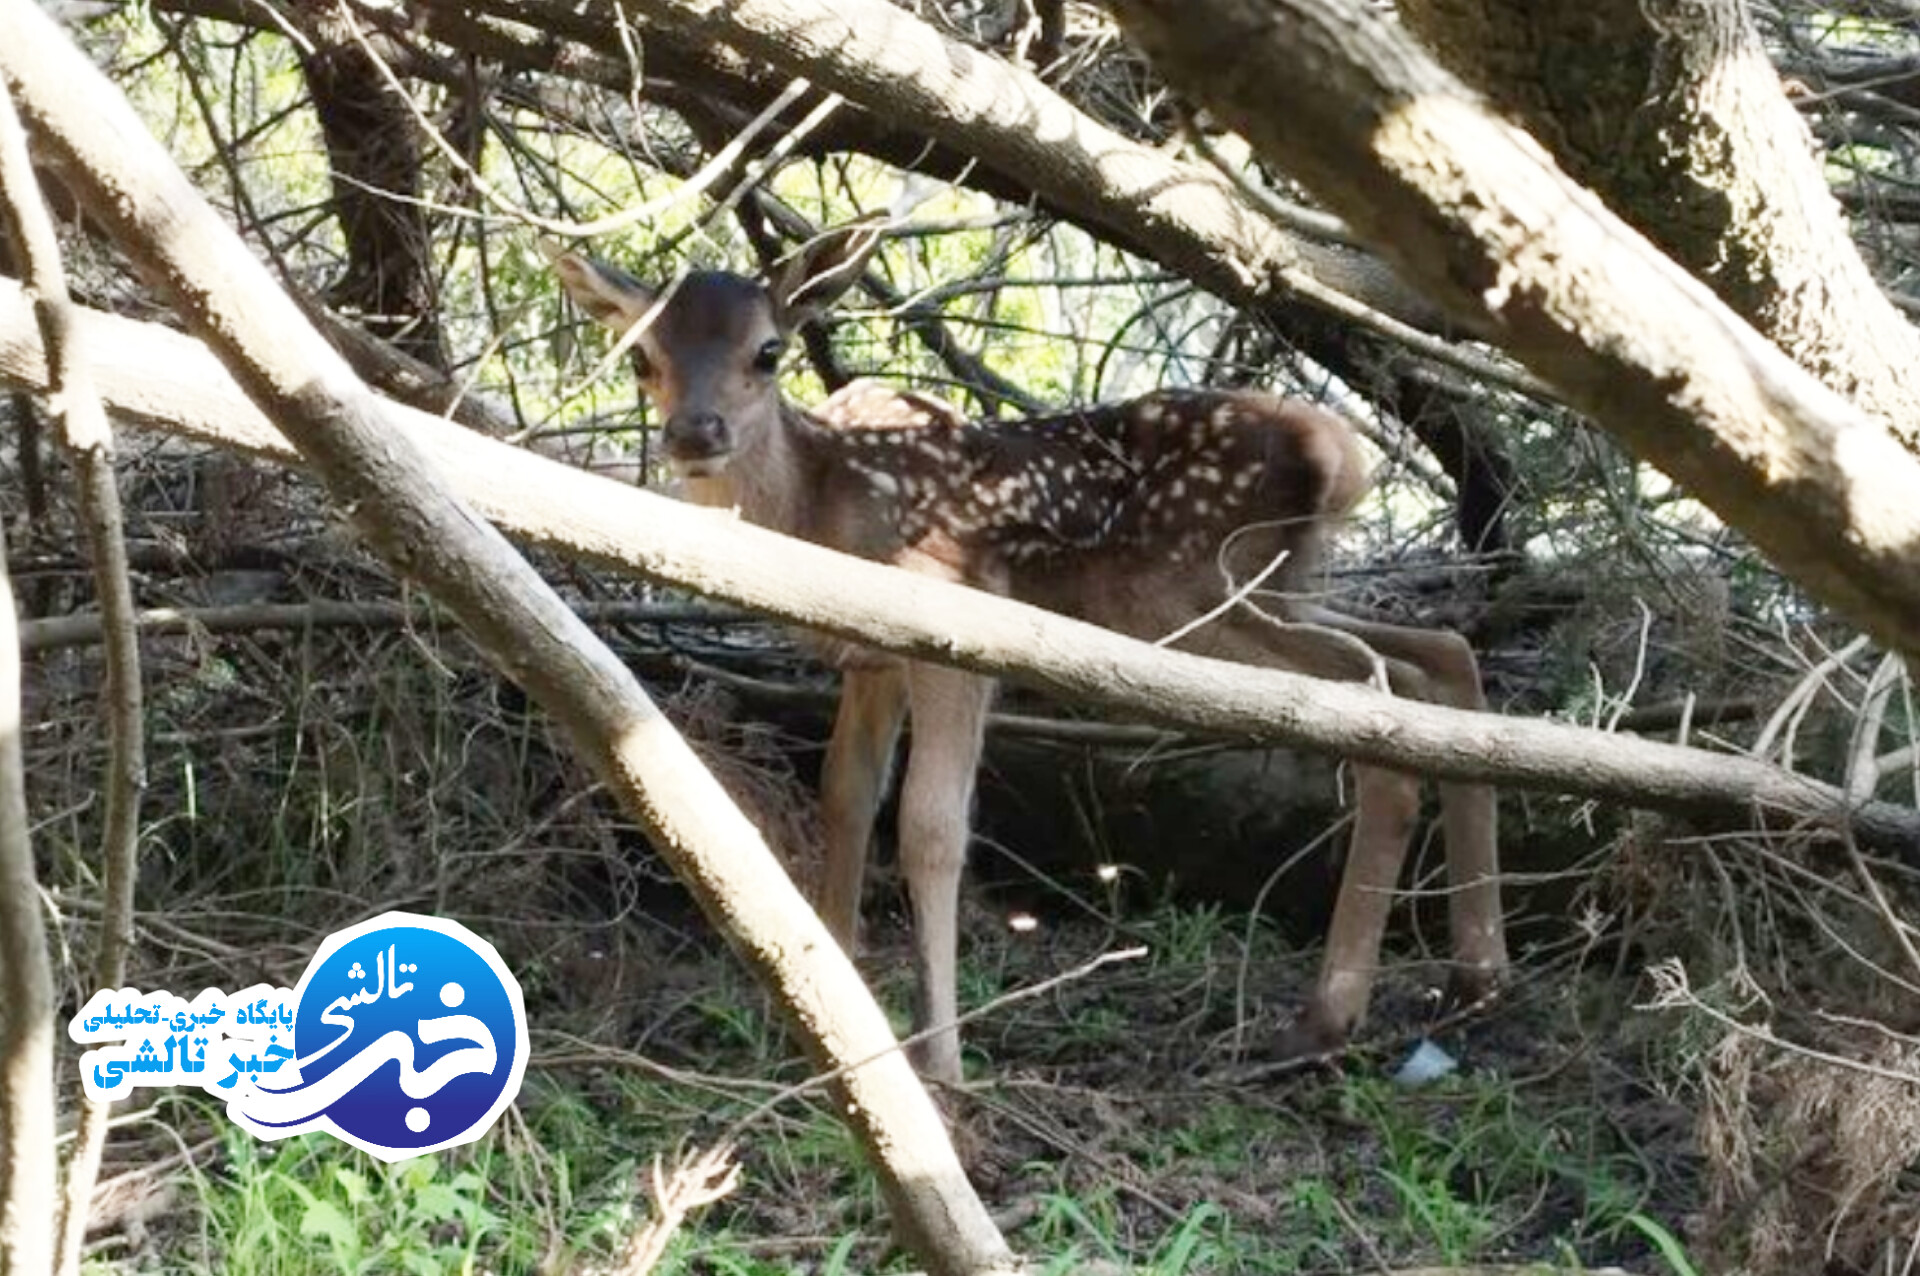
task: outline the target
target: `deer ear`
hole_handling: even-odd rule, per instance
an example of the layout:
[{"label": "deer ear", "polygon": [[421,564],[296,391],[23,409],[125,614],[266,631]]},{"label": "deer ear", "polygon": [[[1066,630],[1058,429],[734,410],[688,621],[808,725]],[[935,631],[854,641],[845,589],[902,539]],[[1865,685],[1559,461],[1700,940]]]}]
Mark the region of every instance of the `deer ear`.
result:
[{"label": "deer ear", "polygon": [[789,330],[827,310],[854,283],[882,241],[891,221],[886,214],[876,214],[847,224],[817,236],[778,264],[768,278],[768,287],[783,327]]},{"label": "deer ear", "polygon": [[590,317],[615,332],[623,333],[648,312],[658,298],[658,291],[619,269],[592,258],[543,244],[542,251],[548,258],[564,289]]}]

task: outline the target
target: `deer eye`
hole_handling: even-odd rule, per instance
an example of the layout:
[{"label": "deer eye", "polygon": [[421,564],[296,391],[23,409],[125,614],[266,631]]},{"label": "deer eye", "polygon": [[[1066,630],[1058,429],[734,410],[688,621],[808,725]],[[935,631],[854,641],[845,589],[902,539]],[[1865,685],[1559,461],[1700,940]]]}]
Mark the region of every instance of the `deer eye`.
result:
[{"label": "deer eye", "polygon": [[768,374],[776,372],[786,348],[786,342],[776,338],[767,341],[756,351],[752,365],[755,371]]}]

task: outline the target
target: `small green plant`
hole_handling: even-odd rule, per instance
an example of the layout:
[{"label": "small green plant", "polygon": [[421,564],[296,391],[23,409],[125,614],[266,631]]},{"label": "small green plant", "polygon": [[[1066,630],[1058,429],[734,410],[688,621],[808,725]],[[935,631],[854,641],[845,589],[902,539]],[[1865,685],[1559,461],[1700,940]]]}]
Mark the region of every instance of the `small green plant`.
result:
[{"label": "small green plant", "polygon": [[1697,1270],[1688,1258],[1681,1243],[1666,1227],[1645,1214],[1635,1211],[1626,1215],[1625,1223],[1644,1236],[1664,1261],[1674,1276],[1698,1276]]},{"label": "small green plant", "polygon": [[1149,934],[1150,957],[1158,968],[1204,965],[1219,959],[1220,953],[1233,952],[1235,924],[1226,917],[1221,906],[1213,903],[1190,907],[1166,906],[1156,910],[1144,924]]},{"label": "small green plant", "polygon": [[1345,1085],[1342,1107],[1372,1130],[1382,1146],[1379,1172],[1399,1212],[1393,1223],[1421,1248],[1431,1248],[1451,1265],[1470,1261],[1519,1223],[1511,1213],[1515,1202],[1553,1198],[1562,1202],[1569,1242],[1615,1239],[1630,1226],[1648,1197],[1645,1166],[1614,1145],[1610,1134],[1580,1112],[1536,1114],[1520,1105],[1509,1084],[1495,1079],[1462,1076],[1414,1093],[1377,1078],[1353,1079]]},{"label": "small green plant", "polygon": [[231,1130],[227,1137],[227,1181],[204,1183],[204,1269],[231,1273],[293,1273],[326,1270],[348,1273],[404,1273],[426,1276],[477,1271],[481,1252],[500,1249],[507,1223],[490,1202],[485,1174],[478,1168],[435,1155],[384,1166],[357,1150],[320,1135],[308,1135],[269,1145],[258,1144],[242,1131]]},{"label": "small green plant", "polygon": [[446,1172],[438,1157],[426,1156],[370,1172],[339,1165],[318,1192],[283,1174],[285,1186],[301,1203],[299,1235],[323,1239],[337,1271],[355,1272],[391,1269],[424,1276],[471,1271],[481,1243],[502,1221],[485,1203],[483,1178],[471,1171]]},{"label": "small green plant", "polygon": [[1346,1225],[1336,1200],[1334,1185],[1319,1176],[1299,1179],[1292,1187],[1291,1202],[1295,1218],[1301,1225],[1289,1230],[1297,1237],[1291,1245],[1284,1271],[1340,1266],[1345,1256],[1338,1238],[1343,1235]]},{"label": "small green plant", "polygon": [[1146,1267],[1142,1270],[1143,1276],[1185,1276],[1189,1273],[1220,1271],[1227,1265],[1231,1253],[1225,1242],[1229,1230],[1227,1215],[1211,1203],[1202,1203],[1192,1208],[1155,1249]]}]

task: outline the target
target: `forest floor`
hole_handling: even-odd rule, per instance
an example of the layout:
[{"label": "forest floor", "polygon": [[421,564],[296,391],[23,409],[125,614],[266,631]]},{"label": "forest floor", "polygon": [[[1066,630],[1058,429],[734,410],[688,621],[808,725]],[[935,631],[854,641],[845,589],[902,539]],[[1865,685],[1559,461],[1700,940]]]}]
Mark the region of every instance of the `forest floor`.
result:
[{"label": "forest floor", "polygon": [[[980,1193],[1035,1272],[1300,1273],[1620,1268],[1637,1276],[1893,1271],[1920,1228],[1920,1101],[1891,1078],[1920,1067],[1920,1049],[1881,1025],[1905,1023],[1898,961],[1879,910],[1826,884],[1843,874],[1785,841],[1675,840],[1675,830],[1584,810],[1606,846],[1550,915],[1516,917],[1516,978],[1493,1005],[1452,1016],[1438,1006],[1441,938],[1401,926],[1369,1022],[1353,1050],[1316,1067],[1277,1069],[1262,1057],[1318,962],[1312,939],[1216,906],[1173,902],[1139,882],[971,893],[962,955],[968,1082],[939,1096]],[[739,1160],[738,1185],[684,1220],[658,1271],[754,1275],[907,1271],[871,1175],[761,992],[538,716],[445,630],[414,625],[372,633],[183,637],[149,644],[151,726],[132,987],[181,991],[294,983],[324,936],[392,908],[453,917],[496,945],[525,990],[533,1052],[519,1099],[478,1143],[388,1167],[325,1134],[258,1143],[195,1090],[151,1090],[124,1106],[108,1146],[88,1264],[97,1273],[580,1273],[609,1271],[651,1215],[652,1166],[726,1144]],[[30,689],[29,789],[48,896],[64,911],[62,989],[77,1011],[97,908],[97,667],[84,652],[41,656]],[[775,844],[815,843],[808,766],[819,744],[735,711],[702,678],[655,687]],[[911,968],[898,888],[882,871],[870,896],[862,967],[903,1030]],[[1650,962],[1685,959],[1691,1002],[1654,1011]],[[1420,1085],[1395,1077],[1428,1038],[1457,1066]],[[1879,1068],[1834,1067],[1776,1047],[1774,1028]],[[1920,874],[1885,866],[1885,881],[1920,898]],[[1770,1262],[1721,1261],[1729,1242]],[[1516,799],[1511,815],[1549,811],[1541,799]]]},{"label": "forest floor", "polygon": [[[1042,993],[1007,1002],[970,1025],[968,1084],[941,1096],[977,1186],[1014,1244],[1042,1272],[1355,1272],[1529,1262],[1665,1273],[1701,1191],[1691,1099],[1649,1078],[1655,1016],[1630,1011],[1631,983],[1588,965],[1570,976],[1533,966],[1498,1004],[1438,1021],[1419,964],[1394,971],[1359,1047],[1327,1065],[1287,1069],[1260,1062],[1260,1050],[1311,971],[1311,958],[1243,917],[1167,905],[1115,926],[1075,920],[1012,930],[975,908],[962,997],[971,1006],[1068,974]],[[818,1091],[781,1094],[808,1074],[762,996],[723,949],[673,926],[633,916],[523,969],[535,1052],[519,1102],[481,1143],[389,1168],[322,1134],[257,1144],[202,1101],[162,1092],[110,1151],[115,1224],[95,1241],[93,1270],[225,1273],[607,1271],[652,1208],[644,1193],[652,1163],[725,1142],[743,1167],[734,1192],[688,1220],[658,1271],[681,1273],[865,1272],[912,1269],[893,1245],[873,1181]],[[866,968],[891,1006],[906,1004],[904,933],[881,918]],[[1418,1042],[1431,1039],[1458,1068],[1417,1086],[1393,1079]],[[1080,973],[1091,958],[1131,947],[1145,953]]]}]

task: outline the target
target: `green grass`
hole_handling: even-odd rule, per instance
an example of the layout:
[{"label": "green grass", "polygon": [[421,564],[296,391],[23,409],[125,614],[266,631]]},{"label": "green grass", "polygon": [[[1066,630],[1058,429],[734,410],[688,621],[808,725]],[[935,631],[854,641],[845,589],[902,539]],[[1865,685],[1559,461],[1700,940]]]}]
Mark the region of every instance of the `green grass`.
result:
[{"label": "green grass", "polygon": [[1616,1243],[1646,1218],[1655,1186],[1649,1168],[1617,1138],[1602,1112],[1589,1108],[1533,1106],[1523,1101],[1509,1078],[1458,1074],[1430,1087],[1410,1091],[1378,1077],[1355,1078],[1345,1083],[1341,1106],[1379,1141],[1378,1174],[1391,1191],[1390,1204],[1370,1220],[1376,1227],[1452,1264],[1470,1262],[1528,1225],[1525,1206],[1551,1207],[1560,1221],[1552,1229],[1551,1242],[1564,1251]]},{"label": "green grass", "polygon": [[[612,1258],[649,1212],[641,1174],[657,1155],[669,1161],[689,1126],[737,1105],[611,1072],[592,1076],[531,1074],[515,1111],[476,1145],[388,1166],[326,1135],[305,1135],[275,1143],[257,1142],[200,1104],[178,1104],[223,1131],[216,1166],[192,1177],[189,1210],[170,1223],[168,1271],[239,1276],[290,1276],[318,1272],[419,1275],[556,1270]],[[885,1218],[842,1127],[822,1110],[796,1105],[756,1130],[741,1192],[691,1220],[657,1270],[664,1275],[682,1272],[773,1273],[793,1270],[793,1254],[766,1258],[768,1247],[786,1252],[756,1221],[773,1201],[807,1200],[821,1221],[844,1221],[846,1234],[820,1247],[846,1271],[868,1270]],[[862,1263],[848,1266],[863,1241]],[[97,1262],[94,1271],[123,1270]]]},{"label": "green grass", "polygon": [[[1653,1171],[1590,1095],[1469,1072],[1411,1091],[1378,1076],[1390,1063],[1356,1055],[1346,1076],[1312,1072],[1245,1089],[1183,1082],[1178,1070],[1203,1036],[1223,1033],[1248,932],[1243,918],[1158,904],[1115,936],[1063,937],[1053,950],[982,935],[970,947],[969,996],[988,997],[1079,961],[1083,946],[1146,940],[1154,954],[990,1016],[970,1038],[979,1097],[954,1106],[988,1167],[981,1179],[995,1208],[1025,1203],[1033,1215],[1008,1238],[1042,1272],[1071,1273],[1097,1262],[1151,1275],[1362,1271],[1384,1266],[1598,1260],[1689,1276]],[[520,1100],[490,1135],[474,1145],[391,1168],[323,1135],[257,1144],[205,1104],[171,1097],[165,1110],[177,1130],[222,1130],[220,1152],[178,1184],[182,1206],[153,1228],[165,1271],[263,1276],[314,1272],[419,1273],[577,1271],[608,1263],[651,1213],[643,1182],[653,1160],[735,1136],[744,1168],[738,1191],[689,1219],[657,1270],[669,1274],[869,1273],[914,1267],[891,1243],[883,1202],[848,1133],[818,1098],[791,1099],[736,1133],[732,1123],[805,1071],[761,993],[724,954],[692,952],[643,1013],[643,1052],[682,1071],[684,1081],[616,1063],[530,1069]],[[897,1005],[905,1005],[905,971],[874,961]],[[140,1263],[108,1249],[93,1270],[130,1273]],[[530,968],[530,1005],[546,986]],[[1262,929],[1256,961],[1273,964]]]}]

